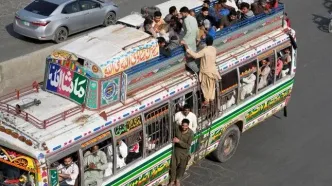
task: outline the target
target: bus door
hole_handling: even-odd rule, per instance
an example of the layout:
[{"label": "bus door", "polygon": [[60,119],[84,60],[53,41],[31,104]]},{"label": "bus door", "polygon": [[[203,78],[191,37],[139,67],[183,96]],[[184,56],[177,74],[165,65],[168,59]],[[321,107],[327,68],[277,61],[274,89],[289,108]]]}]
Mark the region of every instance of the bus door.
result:
[{"label": "bus door", "polygon": [[[216,92],[215,99],[208,104],[209,105],[204,105],[203,102],[205,101],[204,98],[202,91],[200,90],[200,86],[198,86],[198,90],[194,92],[194,96],[195,108],[197,117],[198,129],[195,135],[195,138],[197,142],[192,150],[192,158],[193,162],[192,163],[196,162],[206,156],[207,149],[209,141],[210,131],[210,127],[214,119],[218,117],[219,110],[218,109],[218,105],[219,105],[217,97],[218,97],[217,91],[214,92]],[[218,90],[218,85],[216,82],[216,90]]]},{"label": "bus door", "polygon": [[[195,91],[192,91],[185,93],[178,96],[172,99],[171,103],[172,117],[172,126],[173,130],[172,135],[172,139],[174,136],[174,128],[181,124],[181,119],[185,113],[185,108],[183,107],[189,107],[189,109],[191,113],[190,120],[195,120],[194,122],[197,124],[192,124],[195,129],[193,130],[195,133],[195,137],[200,129],[197,121],[197,106],[195,100],[196,100],[195,96],[197,96],[192,92],[196,92]],[[197,138],[195,138],[192,143],[192,145],[190,151],[192,153],[196,151],[197,146],[198,142]],[[195,116],[192,115],[194,114]]]}]

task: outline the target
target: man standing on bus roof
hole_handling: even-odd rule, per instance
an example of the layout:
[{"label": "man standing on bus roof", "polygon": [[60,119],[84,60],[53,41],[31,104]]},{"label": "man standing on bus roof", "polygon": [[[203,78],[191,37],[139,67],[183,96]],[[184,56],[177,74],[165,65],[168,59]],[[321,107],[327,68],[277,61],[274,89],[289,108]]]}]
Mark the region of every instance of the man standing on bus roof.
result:
[{"label": "man standing on bus roof", "polygon": [[188,48],[187,44],[183,42],[182,43],[185,47],[187,52],[195,59],[200,58],[200,63],[199,80],[201,84],[201,88],[205,99],[204,105],[208,105],[209,101],[213,101],[215,98],[215,90],[216,80],[222,79],[221,78],[216,66],[216,57],[217,53],[216,48],[212,46],[213,44],[213,39],[212,37],[208,35],[205,40],[207,46],[205,47],[197,53]]},{"label": "man standing on bus roof", "polygon": [[188,8],[186,7],[182,7],[180,10],[181,15],[183,18],[183,23],[184,35],[182,39],[183,40],[186,42],[191,50],[195,51],[197,50],[196,45],[196,41],[198,38],[198,34],[199,32],[198,27],[197,20],[188,13],[190,13]]},{"label": "man standing on bus roof", "polygon": [[99,150],[99,147],[100,146],[96,145],[91,148],[91,152],[89,151],[84,155],[84,159],[85,175],[84,173],[85,186],[94,185],[100,186],[103,181],[103,177],[104,169],[105,171],[108,167],[106,154],[103,151]]},{"label": "man standing on bus roof", "polygon": [[64,158],[64,164],[65,165],[61,164],[57,167],[57,169],[59,172],[59,185],[62,186],[74,186],[75,184],[75,182],[79,174],[79,169],[76,163],[74,163],[72,157],[70,156]]},{"label": "man standing on bus roof", "polygon": [[189,105],[185,104],[183,108],[183,111],[180,111],[175,114],[175,122],[179,125],[181,125],[184,118],[189,120],[189,128],[195,133],[196,133],[197,125],[197,118],[195,114],[190,111],[190,109]]},{"label": "man standing on bus roof", "polygon": [[173,152],[171,160],[170,181],[169,186],[174,186],[172,185],[176,184],[176,186],[180,186],[180,180],[183,176],[186,169],[187,164],[190,159],[190,149],[192,141],[193,141],[194,135],[193,131],[189,128],[189,123],[190,123],[188,119],[183,119],[181,125],[176,125],[174,128],[174,136],[173,141],[174,145]]}]

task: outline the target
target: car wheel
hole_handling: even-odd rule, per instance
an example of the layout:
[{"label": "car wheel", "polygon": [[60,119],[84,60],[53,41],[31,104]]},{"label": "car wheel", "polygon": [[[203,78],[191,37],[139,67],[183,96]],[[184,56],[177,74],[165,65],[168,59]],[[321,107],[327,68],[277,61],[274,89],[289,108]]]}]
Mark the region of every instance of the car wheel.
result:
[{"label": "car wheel", "polygon": [[227,129],[221,137],[219,144],[217,148],[212,154],[213,157],[220,162],[225,162],[229,160],[235,153],[240,140],[240,135],[241,133],[238,127],[239,126],[233,125]]},{"label": "car wheel", "polygon": [[106,16],[105,17],[103,25],[103,26],[107,27],[106,26],[112,25],[116,23],[116,14],[113,12],[108,12]]},{"label": "car wheel", "polygon": [[55,33],[54,40],[56,43],[60,43],[66,40],[68,36],[68,32],[66,28],[62,27],[61,27],[57,29]]}]

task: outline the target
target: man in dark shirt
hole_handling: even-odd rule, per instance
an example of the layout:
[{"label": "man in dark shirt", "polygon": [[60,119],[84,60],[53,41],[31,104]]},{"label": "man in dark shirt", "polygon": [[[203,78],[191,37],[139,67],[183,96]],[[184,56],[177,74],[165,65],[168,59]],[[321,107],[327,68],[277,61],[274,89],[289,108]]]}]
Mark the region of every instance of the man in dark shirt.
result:
[{"label": "man in dark shirt", "polygon": [[171,55],[171,51],[167,48],[166,47],[166,41],[164,37],[159,37],[157,38],[159,46],[159,50],[160,54],[165,55],[163,56],[170,57]]},{"label": "man in dark shirt", "polygon": [[169,186],[176,184],[176,186],[180,185],[180,180],[183,176],[186,169],[187,164],[190,159],[190,149],[192,141],[194,137],[194,133],[193,132],[189,127],[189,122],[191,122],[187,119],[183,119],[181,125],[175,125],[174,128],[174,136],[173,141],[174,145],[172,157],[171,161],[170,180]]},{"label": "man in dark shirt", "polygon": [[213,17],[209,15],[209,9],[207,7],[203,7],[201,10],[201,13],[197,15],[196,20],[197,18],[197,22],[199,27],[204,26],[204,20],[207,19],[210,21],[211,25],[212,26],[210,27],[215,26],[215,18],[213,18]]},{"label": "man in dark shirt", "polygon": [[175,6],[171,6],[169,9],[169,14],[165,16],[164,20],[168,25],[170,23],[172,16],[177,16],[178,13],[176,7]]}]

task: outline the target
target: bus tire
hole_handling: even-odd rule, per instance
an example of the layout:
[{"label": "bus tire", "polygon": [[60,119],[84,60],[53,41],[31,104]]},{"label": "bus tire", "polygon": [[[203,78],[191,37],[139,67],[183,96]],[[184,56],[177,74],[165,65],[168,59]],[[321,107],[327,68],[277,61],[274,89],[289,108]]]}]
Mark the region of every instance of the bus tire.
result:
[{"label": "bus tire", "polygon": [[218,161],[223,163],[224,162],[228,161],[235,153],[240,140],[241,133],[238,127],[239,126],[233,125],[227,129],[221,137],[220,141],[216,150],[212,152],[212,156]]}]

